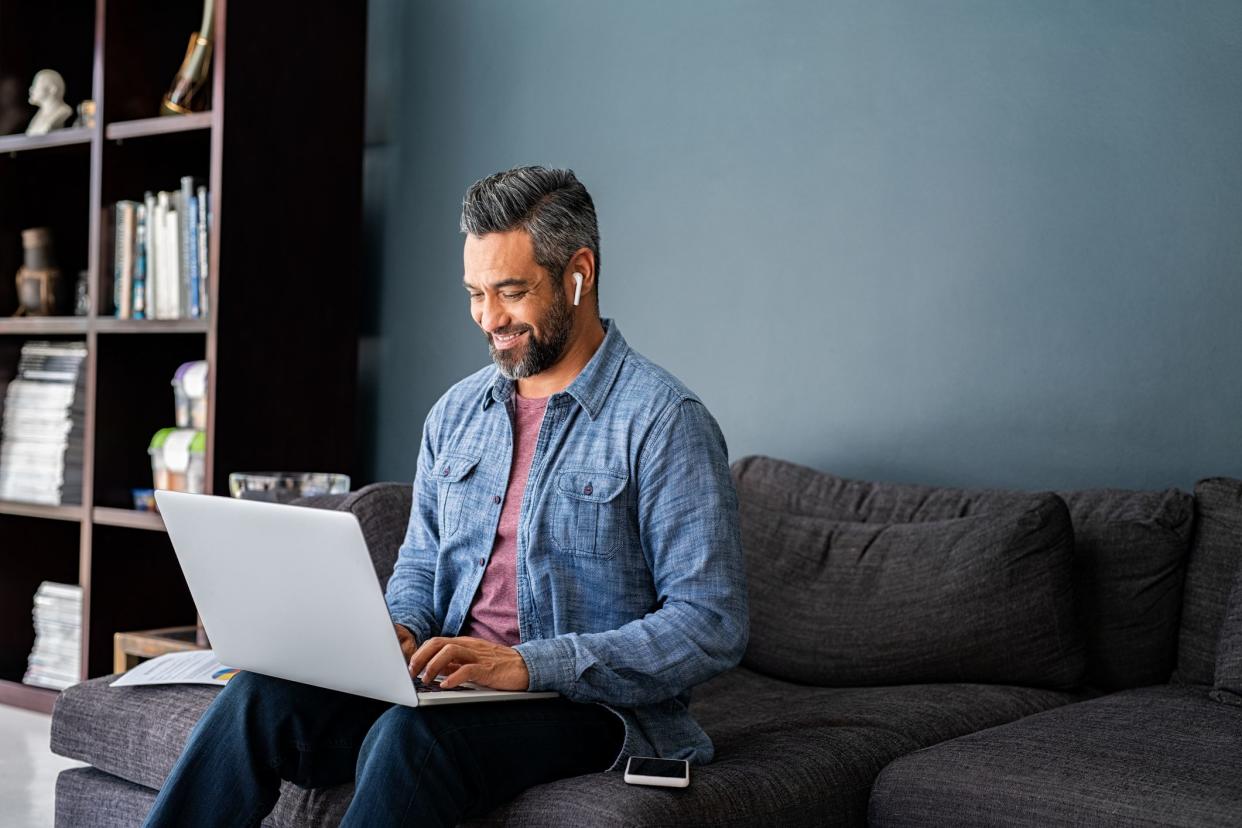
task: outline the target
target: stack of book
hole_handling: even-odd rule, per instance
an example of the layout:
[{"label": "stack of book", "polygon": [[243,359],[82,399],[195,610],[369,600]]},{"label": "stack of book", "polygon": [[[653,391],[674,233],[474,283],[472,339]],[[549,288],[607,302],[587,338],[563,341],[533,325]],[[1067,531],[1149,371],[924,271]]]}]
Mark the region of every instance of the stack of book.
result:
[{"label": "stack of book", "polygon": [[33,616],[36,635],[34,646],[28,660],[28,667],[22,679],[23,683],[61,690],[80,681],[81,646],[82,591],[80,586],[43,581],[34,596]]},{"label": "stack of book", "polygon": [[198,185],[192,176],[182,177],[180,190],[145,194],[143,201],[121,200],[114,207],[115,241],[113,267],[115,317],[125,319],[176,319],[205,317],[207,313],[208,281],[208,233],[210,224],[209,193],[206,187]]},{"label": "stack of book", "polygon": [[0,420],[0,499],[55,505],[81,503],[85,398],[85,373],[86,343],[82,341],[46,341],[30,340],[22,345],[15,379],[9,382],[4,397],[3,414]]}]

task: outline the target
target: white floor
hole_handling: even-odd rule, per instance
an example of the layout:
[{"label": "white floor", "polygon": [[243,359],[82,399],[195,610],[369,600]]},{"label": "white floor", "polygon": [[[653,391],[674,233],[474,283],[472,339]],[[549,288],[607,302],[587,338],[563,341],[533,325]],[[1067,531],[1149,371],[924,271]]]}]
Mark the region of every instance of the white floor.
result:
[{"label": "white floor", "polygon": [[64,768],[80,766],[82,763],[54,755],[49,748],[51,716],[0,705],[0,824],[17,828],[46,828],[54,824],[54,792],[56,775]]}]

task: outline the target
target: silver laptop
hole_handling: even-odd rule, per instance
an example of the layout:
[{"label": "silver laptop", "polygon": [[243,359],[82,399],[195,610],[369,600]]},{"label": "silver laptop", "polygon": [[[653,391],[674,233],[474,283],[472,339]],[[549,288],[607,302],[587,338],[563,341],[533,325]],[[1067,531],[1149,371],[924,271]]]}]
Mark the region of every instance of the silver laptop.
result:
[{"label": "silver laptop", "polygon": [[349,512],[241,500],[157,490],[155,497],[188,585],[217,658],[227,666],[408,706],[555,697],[556,693],[496,691],[469,684],[451,690],[419,689],[410,675],[357,519]]}]

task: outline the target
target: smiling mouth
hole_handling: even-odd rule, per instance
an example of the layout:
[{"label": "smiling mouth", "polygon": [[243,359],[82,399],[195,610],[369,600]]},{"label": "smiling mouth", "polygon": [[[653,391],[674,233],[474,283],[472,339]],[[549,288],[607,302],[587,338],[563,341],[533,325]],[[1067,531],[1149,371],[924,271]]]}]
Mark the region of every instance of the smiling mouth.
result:
[{"label": "smiling mouth", "polygon": [[506,336],[492,334],[492,343],[497,350],[506,350],[516,345],[521,338],[527,333],[524,331],[519,333]]}]

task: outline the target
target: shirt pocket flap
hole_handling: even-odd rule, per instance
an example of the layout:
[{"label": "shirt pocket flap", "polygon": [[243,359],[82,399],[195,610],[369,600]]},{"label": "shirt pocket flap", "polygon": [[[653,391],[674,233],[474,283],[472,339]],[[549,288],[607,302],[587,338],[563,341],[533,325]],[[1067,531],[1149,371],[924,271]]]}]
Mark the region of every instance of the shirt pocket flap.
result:
[{"label": "shirt pocket flap", "polygon": [[627,476],[608,471],[571,469],[562,471],[558,474],[556,484],[558,492],[581,501],[600,503],[611,501],[624,490],[627,480]]},{"label": "shirt pocket flap", "polygon": [[479,461],[479,456],[453,452],[445,452],[440,455],[432,471],[434,479],[441,483],[450,483],[459,482],[473,470]]}]

